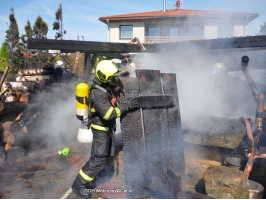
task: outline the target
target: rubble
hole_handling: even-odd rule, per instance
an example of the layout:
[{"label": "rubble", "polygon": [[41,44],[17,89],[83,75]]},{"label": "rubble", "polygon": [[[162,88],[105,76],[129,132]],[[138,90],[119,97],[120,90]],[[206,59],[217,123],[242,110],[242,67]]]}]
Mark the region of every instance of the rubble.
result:
[{"label": "rubble", "polygon": [[249,186],[247,177],[246,177],[242,171],[235,169],[223,166],[217,166],[213,167],[209,167],[206,171],[204,175],[205,187],[207,194],[207,195],[220,199],[248,199],[249,197]]},{"label": "rubble", "polygon": [[184,141],[189,143],[205,145],[214,146],[225,148],[234,149],[238,147],[243,138],[246,134],[246,128],[244,124],[239,121],[240,120],[213,116],[198,116],[196,123],[184,124],[183,132],[184,136]]}]

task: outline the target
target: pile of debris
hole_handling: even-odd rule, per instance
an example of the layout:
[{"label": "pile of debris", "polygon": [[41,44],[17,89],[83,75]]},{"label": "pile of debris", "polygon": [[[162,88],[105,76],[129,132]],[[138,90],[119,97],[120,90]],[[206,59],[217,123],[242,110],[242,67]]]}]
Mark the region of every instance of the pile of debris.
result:
[{"label": "pile of debris", "polygon": [[[4,82],[6,74],[2,77],[0,86],[1,90],[0,97],[0,163],[7,159],[7,155],[20,154],[25,154],[27,150],[31,145],[32,141],[37,144],[39,140],[37,136],[31,135],[32,130],[37,126],[36,123],[39,117],[42,108],[42,104],[49,98],[49,91],[52,84],[54,85],[61,80],[62,73],[55,73],[55,69],[52,67],[45,67],[38,69],[26,69],[18,71],[18,77],[16,78],[16,82]],[[59,71],[63,70],[56,70]]]}]

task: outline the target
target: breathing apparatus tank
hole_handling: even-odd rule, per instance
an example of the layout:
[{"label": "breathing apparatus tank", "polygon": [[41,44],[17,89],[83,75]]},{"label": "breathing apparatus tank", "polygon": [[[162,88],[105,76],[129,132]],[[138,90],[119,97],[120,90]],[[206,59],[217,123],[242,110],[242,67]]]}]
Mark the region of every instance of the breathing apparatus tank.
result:
[{"label": "breathing apparatus tank", "polygon": [[76,86],[76,109],[77,107],[76,114],[78,119],[82,121],[86,121],[84,120],[88,119],[89,109],[89,107],[86,101],[87,98],[88,100],[89,94],[89,85],[85,83],[81,83]]},{"label": "breathing apparatus tank", "polygon": [[89,85],[85,83],[81,83],[76,86],[76,115],[79,120],[81,120],[81,125],[78,131],[77,138],[78,141],[84,143],[88,143],[92,142],[93,135],[88,123],[89,119],[89,106],[88,102],[89,94]]}]

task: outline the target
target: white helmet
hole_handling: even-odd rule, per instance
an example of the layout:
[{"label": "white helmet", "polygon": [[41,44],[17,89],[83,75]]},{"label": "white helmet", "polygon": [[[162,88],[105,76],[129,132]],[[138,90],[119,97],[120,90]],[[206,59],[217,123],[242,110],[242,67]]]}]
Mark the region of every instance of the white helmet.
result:
[{"label": "white helmet", "polygon": [[63,62],[60,60],[56,62],[55,65],[56,69],[58,67],[62,67],[63,66]]}]

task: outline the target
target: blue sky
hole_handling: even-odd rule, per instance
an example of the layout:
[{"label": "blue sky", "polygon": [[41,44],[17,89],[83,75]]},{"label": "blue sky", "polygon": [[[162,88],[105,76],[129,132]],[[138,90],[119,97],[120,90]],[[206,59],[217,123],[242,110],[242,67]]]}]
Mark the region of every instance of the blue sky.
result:
[{"label": "blue sky", "polygon": [[[63,11],[64,28],[66,29],[67,33],[63,39],[76,40],[78,36],[84,36],[84,39],[88,41],[107,41],[107,26],[98,20],[99,17],[103,16],[150,11],[161,10],[163,9],[163,0],[136,0],[132,1],[128,0],[71,0],[29,0],[25,1],[17,0],[0,0],[0,43],[1,45],[5,38],[5,32],[8,28],[9,24],[9,15],[11,6],[15,11],[15,17],[19,27],[20,35],[25,33],[24,28],[29,18],[32,26],[39,14],[48,25],[49,29],[47,38],[54,39],[55,31],[52,30],[52,25],[55,20],[55,13],[58,8],[60,3],[62,3]],[[254,12],[259,13],[259,17],[250,23],[248,34],[253,35],[259,30],[259,26],[264,22],[266,22],[266,0],[184,0],[184,4],[180,8],[187,9],[211,10]],[[173,9],[175,4],[176,0],[166,0],[166,9]]]}]

